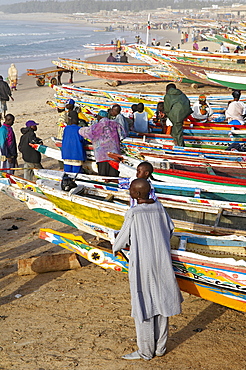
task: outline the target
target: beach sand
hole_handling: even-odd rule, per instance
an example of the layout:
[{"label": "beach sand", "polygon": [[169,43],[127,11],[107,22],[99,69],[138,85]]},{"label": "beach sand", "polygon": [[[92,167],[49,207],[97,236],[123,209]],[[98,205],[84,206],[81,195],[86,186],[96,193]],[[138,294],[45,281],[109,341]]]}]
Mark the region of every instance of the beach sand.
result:
[{"label": "beach sand", "polygon": [[[53,253],[62,253],[67,251],[37,238],[40,228],[52,228],[57,231],[70,232],[79,235],[79,231],[28,210],[25,205],[0,194],[1,210],[0,239],[0,370],[62,370],[69,369],[88,370],[142,369],[189,370],[246,370],[245,349],[245,314],[184,293],[183,314],[170,318],[170,334],[167,347],[167,354],[162,358],[155,358],[151,362],[139,361],[128,362],[121,359],[122,355],[137,350],[134,322],[130,315],[130,295],[127,275],[111,271],[106,271],[85,261],[82,267],[76,270],[54,272],[30,276],[17,276],[17,261],[21,258],[26,258]],[[50,138],[57,133],[57,113],[45,103],[53,97],[53,90],[46,86],[37,88],[34,78],[23,75],[19,81],[18,90],[13,94],[15,101],[8,103],[8,112],[13,113],[16,118],[14,129],[19,143],[20,129],[28,119],[32,119],[39,123],[37,135],[44,139],[45,144],[54,147]],[[117,87],[116,90],[165,92],[165,83],[129,83]],[[75,85],[100,88],[107,87],[104,80],[81,75],[75,73]],[[54,161],[44,157],[42,163],[45,168],[58,169],[58,164]],[[187,85],[179,85],[183,91],[195,94],[193,90]],[[215,92],[215,87],[198,90]],[[6,231],[13,225],[19,226],[17,230]],[[97,243],[90,235],[84,235],[86,239]],[[65,74],[62,79],[65,84],[69,76]],[[15,174],[22,176],[24,171],[20,170]],[[23,161],[19,157],[19,165],[23,167]],[[15,298],[18,293],[21,297]]]}]

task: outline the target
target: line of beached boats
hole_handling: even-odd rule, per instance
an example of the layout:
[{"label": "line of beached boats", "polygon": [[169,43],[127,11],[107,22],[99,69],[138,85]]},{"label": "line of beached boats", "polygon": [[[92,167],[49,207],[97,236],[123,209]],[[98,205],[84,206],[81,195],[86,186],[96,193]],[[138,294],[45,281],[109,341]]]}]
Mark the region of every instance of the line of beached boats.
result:
[{"label": "line of beached boats", "polygon": [[[201,211],[197,205],[191,212],[192,207],[185,208],[185,204],[173,205],[174,202],[166,201],[157,194],[169,212],[174,209],[179,217],[180,212],[186,212],[188,217],[192,217],[200,222],[183,221],[179,219],[174,219],[175,227],[175,232],[171,242],[173,265],[181,289],[190,293],[245,312],[245,280],[246,264],[245,259],[246,237],[246,230],[240,230],[239,225],[234,229],[218,226],[218,216],[223,218],[218,207],[214,225],[206,223],[198,214],[204,215],[206,206]],[[113,187],[109,184],[103,184],[103,179],[98,183],[99,178],[83,175],[76,179],[77,187],[68,192],[61,190],[61,184],[62,172],[58,171],[37,170],[36,175],[41,178],[36,184],[13,175],[2,174],[0,188],[3,193],[26,204],[28,208],[59,221],[104,239],[112,241],[123,223],[124,214],[128,207],[129,196],[127,192]],[[128,267],[127,260],[123,257],[127,251],[114,258],[111,251],[90,245],[77,237],[58,233],[52,230],[41,230],[40,235],[43,239],[74,251],[82,256],[104,268],[111,268],[117,271],[126,272]],[[231,217],[243,216],[243,210]]]},{"label": "line of beached boats", "polygon": [[[173,266],[181,289],[190,293],[232,308],[246,312],[246,228],[245,224],[246,208],[246,176],[245,167],[246,153],[225,150],[233,143],[244,145],[246,138],[244,131],[246,126],[233,127],[224,122],[224,110],[230,97],[226,96],[207,97],[214,111],[211,121],[207,124],[184,122],[186,148],[174,147],[171,136],[160,133],[160,128],[152,126],[152,133],[138,134],[133,132],[121,143],[124,153],[120,167],[120,175],[124,177],[135,176],[137,166],[141,160],[147,160],[154,165],[153,183],[158,197],[174,221],[175,231],[171,241]],[[129,206],[129,193],[120,189],[113,183],[107,183],[96,174],[97,169],[91,145],[87,145],[88,160],[85,165],[86,170],[94,175],[79,174],[74,181],[76,187],[67,192],[61,189],[63,171],[36,170],[37,182],[32,182],[1,172],[0,189],[4,194],[22,202],[30,209],[83,231],[112,242],[122,225],[125,213]],[[246,56],[175,50],[137,45],[127,45],[128,52],[138,54],[144,64],[100,63],[61,58],[53,64],[85,74],[116,80],[143,81],[158,80],[206,83],[215,84],[206,75],[211,70],[216,70],[239,74],[243,73]],[[100,109],[107,109],[115,102],[119,102],[123,113],[129,113],[132,103],[143,102],[150,116],[154,116],[156,103],[164,98],[157,94],[138,94],[63,86],[52,86],[55,91],[55,99],[51,106],[56,107],[57,102],[73,98],[80,107],[85,120],[89,121]],[[40,237],[46,240],[79,253],[90,261],[102,267],[124,272],[128,269],[127,250],[114,257],[110,249],[106,250],[89,244],[81,238],[49,230],[41,230]],[[35,149],[48,156],[61,161],[61,150],[34,144]],[[55,140],[56,146],[61,147],[61,141]]]},{"label": "line of beached boats", "polygon": [[245,90],[245,66],[246,54],[224,53],[190,50],[173,49],[169,47],[155,46],[150,46],[143,44],[132,44],[125,46],[127,54],[140,61],[139,63],[131,63],[107,62],[103,63],[74,59],[60,58],[51,62],[61,68],[73,70],[80,73],[115,81],[173,81],[198,84],[206,84],[216,86],[225,86],[241,90]]}]

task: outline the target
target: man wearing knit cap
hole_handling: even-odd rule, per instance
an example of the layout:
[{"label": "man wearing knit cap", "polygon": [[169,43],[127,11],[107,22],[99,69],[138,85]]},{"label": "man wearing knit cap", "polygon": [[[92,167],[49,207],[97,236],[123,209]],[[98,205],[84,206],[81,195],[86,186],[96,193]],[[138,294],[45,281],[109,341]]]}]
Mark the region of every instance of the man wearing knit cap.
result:
[{"label": "man wearing knit cap", "polygon": [[38,169],[43,168],[41,164],[41,154],[29,145],[30,143],[35,144],[42,144],[42,140],[36,136],[35,132],[39,124],[32,120],[26,121],[26,127],[21,128],[22,137],[21,136],[18,148],[21,153],[22,153],[22,157],[24,161],[24,178],[28,180],[32,181],[34,173],[33,170],[34,168]]},{"label": "man wearing knit cap", "polygon": [[213,111],[209,104],[206,100],[206,96],[203,94],[201,94],[196,102],[192,105],[193,112],[191,116],[197,121],[202,123],[207,122],[208,118],[213,114]]}]

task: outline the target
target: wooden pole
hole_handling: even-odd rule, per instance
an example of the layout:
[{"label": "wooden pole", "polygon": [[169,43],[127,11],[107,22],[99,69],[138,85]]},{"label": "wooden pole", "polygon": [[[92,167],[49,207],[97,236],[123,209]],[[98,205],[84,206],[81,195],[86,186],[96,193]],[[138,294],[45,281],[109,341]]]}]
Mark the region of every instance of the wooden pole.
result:
[{"label": "wooden pole", "polygon": [[44,255],[30,258],[26,259],[20,259],[18,262],[18,275],[25,275],[36,274],[55,271],[60,271],[80,268],[81,266],[77,257],[76,253],[59,253],[61,254],[56,254]]},{"label": "wooden pole", "polygon": [[149,43],[149,39],[150,25],[150,14],[149,12],[148,17],[147,29],[146,40],[146,47]]}]

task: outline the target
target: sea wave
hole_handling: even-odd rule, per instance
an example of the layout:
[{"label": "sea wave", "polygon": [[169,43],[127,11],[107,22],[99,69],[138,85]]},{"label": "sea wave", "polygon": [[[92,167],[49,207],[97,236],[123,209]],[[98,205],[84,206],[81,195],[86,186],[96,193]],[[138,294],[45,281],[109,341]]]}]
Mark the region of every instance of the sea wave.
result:
[{"label": "sea wave", "polygon": [[59,34],[65,33],[65,31],[60,31],[58,32],[49,32],[33,33],[35,32],[29,33],[0,33],[0,37],[8,37],[25,36],[43,36]]},{"label": "sea wave", "polygon": [[[19,46],[29,46],[33,45],[40,44],[64,41],[66,40],[73,39],[77,39],[85,37],[83,35],[79,35],[77,36],[67,36],[58,38],[42,39],[43,40],[32,41],[24,43],[16,43],[13,45],[14,47]],[[0,47],[8,47],[11,45],[7,44],[1,44]]]},{"label": "sea wave", "polygon": [[67,38],[63,37],[62,37],[60,38],[48,39],[36,41],[24,43],[16,44],[16,46],[28,46],[36,44],[48,43],[49,42],[63,41]]},{"label": "sea wave", "polygon": [[[85,52],[84,51],[84,49],[73,49],[64,51],[57,52],[59,51],[53,52],[42,53],[15,55],[10,55],[12,56],[7,55],[4,57],[0,56],[0,61],[15,60],[31,59],[40,58],[44,58],[56,56],[57,57],[61,57],[68,54],[72,54],[72,55]],[[57,54],[59,53],[60,55]]]}]

